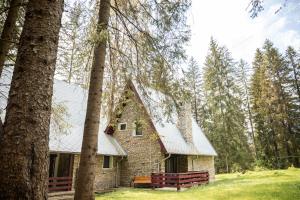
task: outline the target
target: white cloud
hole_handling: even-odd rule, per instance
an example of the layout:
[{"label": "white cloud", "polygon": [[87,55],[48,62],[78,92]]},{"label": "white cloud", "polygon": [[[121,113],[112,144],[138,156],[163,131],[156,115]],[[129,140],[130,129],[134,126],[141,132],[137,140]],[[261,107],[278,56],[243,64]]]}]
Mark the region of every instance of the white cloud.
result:
[{"label": "white cloud", "polygon": [[[292,22],[288,19],[289,12],[283,12],[276,14],[273,13],[280,7],[280,4],[275,4],[268,7],[266,5],[264,12],[260,14],[258,18],[251,19],[249,14],[246,10],[249,0],[229,0],[225,1],[215,0],[205,1],[193,0],[192,5],[192,9],[189,16],[189,23],[191,26],[192,32],[192,36],[190,44],[187,50],[188,55],[195,57],[200,64],[204,63],[204,60],[207,53],[210,37],[212,36],[222,45],[226,45],[232,53],[235,60],[242,58],[251,63],[256,48],[261,48],[265,39],[269,38],[282,52],[289,44],[299,49],[300,45],[300,33],[298,27],[295,31],[291,26],[287,25]],[[295,13],[295,9],[286,8],[286,10]]]}]

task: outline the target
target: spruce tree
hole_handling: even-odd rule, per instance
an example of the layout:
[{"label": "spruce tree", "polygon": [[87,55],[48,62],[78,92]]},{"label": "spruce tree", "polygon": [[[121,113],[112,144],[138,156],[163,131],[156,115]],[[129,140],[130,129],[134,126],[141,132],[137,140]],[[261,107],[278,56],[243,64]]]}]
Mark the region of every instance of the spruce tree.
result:
[{"label": "spruce tree", "polygon": [[194,117],[198,124],[200,124],[201,118],[200,120],[200,116],[202,101],[201,80],[201,76],[200,69],[198,64],[193,57],[189,61],[189,63],[188,68],[186,72],[184,72],[184,86],[188,92],[189,94],[189,98],[191,102],[192,106],[192,109]]},{"label": "spruce tree", "polygon": [[241,59],[236,70],[237,78],[237,83],[239,84],[241,91],[241,98],[243,102],[243,108],[245,111],[246,116],[247,124],[249,135],[249,140],[252,145],[252,148],[255,155],[257,154],[256,152],[256,148],[254,132],[253,118],[252,113],[250,101],[249,84],[250,81],[248,77],[249,77],[250,70],[249,66],[245,61]]},{"label": "spruce tree", "polygon": [[298,156],[298,144],[297,135],[299,120],[299,105],[295,98],[296,94],[293,90],[294,84],[292,73],[293,69],[279,52],[268,39],[263,46],[263,51],[257,50],[254,62],[253,61],[254,73],[252,78],[251,91],[251,101],[254,119],[256,140],[258,144],[258,161],[264,166],[272,168],[284,168],[289,166],[292,164],[299,165]]},{"label": "spruce tree", "polygon": [[49,151],[48,147],[51,109],[51,102],[53,91],[53,80],[57,50],[61,17],[63,10],[63,0],[54,1],[42,0],[30,0],[27,5],[25,20],[20,40],[15,67],[10,88],[6,112],[5,120],[3,128],[4,132],[0,137],[0,178],[0,199],[30,199],[34,200],[47,199],[48,187],[48,161]]},{"label": "spruce tree", "polygon": [[203,125],[205,130],[212,142],[218,153],[218,157],[216,159],[217,172],[229,172],[248,169],[251,165],[252,158],[247,140],[246,132],[245,115],[242,109],[242,101],[240,98],[240,91],[235,81],[234,74],[234,63],[229,52],[225,47],[221,47],[212,39],[210,43],[208,54],[206,58],[203,77],[204,85],[203,89],[206,94],[205,102],[206,110],[209,114],[205,119],[205,123]]}]

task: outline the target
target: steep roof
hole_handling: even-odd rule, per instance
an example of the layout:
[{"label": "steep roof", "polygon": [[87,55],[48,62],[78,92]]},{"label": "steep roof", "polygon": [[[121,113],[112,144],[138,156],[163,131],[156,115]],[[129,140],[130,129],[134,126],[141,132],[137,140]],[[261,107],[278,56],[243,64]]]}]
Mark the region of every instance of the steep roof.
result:
[{"label": "steep roof", "polygon": [[[59,80],[55,80],[54,84],[54,88],[53,101],[57,103],[61,103],[67,107],[69,114],[66,119],[71,125],[71,126],[66,134],[61,134],[57,135],[53,129],[53,126],[51,126],[50,133],[50,138],[49,147],[51,151],[80,153],[82,141],[84,124],[86,111],[87,97],[87,91],[78,86],[73,84],[69,84],[63,81]],[[100,120],[99,134],[98,138],[98,154],[107,155],[125,156],[126,152],[122,148],[115,138],[109,135],[104,133],[104,131],[107,125],[107,119],[102,116]]]},{"label": "steep roof", "polygon": [[[156,90],[146,87],[142,87],[138,84],[136,82],[132,82],[132,85],[136,91],[145,107],[161,140],[167,153],[174,154],[197,155],[201,155],[216,156],[217,154],[215,150],[199,126],[193,118],[192,121],[192,130],[193,143],[187,143],[184,139],[182,134],[176,125],[178,117],[176,110],[175,105],[171,98],[164,94]],[[166,115],[166,103],[163,102],[168,102],[167,105],[170,112]]]},{"label": "steep roof", "polygon": [[[69,84],[63,81],[59,80],[55,80],[54,83],[53,103],[58,105],[62,105],[66,110],[66,115],[63,115],[63,121],[65,121],[67,126],[65,133],[59,132],[55,128],[53,117],[51,119],[50,134],[49,147],[50,151],[55,152],[76,153],[80,153],[81,149],[82,140],[86,109],[87,97],[87,91],[78,86],[73,84]],[[119,144],[113,137],[109,135],[104,133],[106,127],[107,121],[103,116],[100,121],[98,145],[98,154],[105,155],[126,156],[126,153]],[[9,89],[9,83],[11,79],[12,73],[12,68],[6,68],[5,72],[0,80],[0,90],[4,95],[0,97],[0,108],[4,109],[7,103],[7,99],[3,96],[7,96]],[[1,116],[4,117],[5,113],[2,112]]]},{"label": "steep roof", "polygon": [[[131,84],[141,100],[147,111],[166,151],[171,154],[200,155],[216,156],[217,154],[213,147],[194,119],[192,119],[192,130],[193,143],[191,144],[187,143],[184,139],[176,124],[178,116],[173,101],[166,95],[150,88],[140,87],[136,82],[131,82]],[[87,91],[78,86],[73,84],[69,84],[60,80],[54,80],[54,87],[53,102],[56,104],[61,104],[66,108],[67,116],[63,116],[63,120],[70,126],[66,129],[66,133],[56,132],[53,119],[51,119],[49,148],[52,152],[61,152],[80,153],[82,140],[86,109],[87,97]],[[122,148],[115,138],[109,135],[104,133],[107,123],[107,121],[103,116],[100,121],[98,147],[98,154],[107,155],[125,156],[126,152]],[[4,109],[8,100],[3,96],[7,96],[9,89],[9,84],[12,74],[12,68],[6,68],[0,80],[0,109]],[[166,104],[172,112],[166,114]],[[5,113],[3,111],[0,116],[4,117]]]}]

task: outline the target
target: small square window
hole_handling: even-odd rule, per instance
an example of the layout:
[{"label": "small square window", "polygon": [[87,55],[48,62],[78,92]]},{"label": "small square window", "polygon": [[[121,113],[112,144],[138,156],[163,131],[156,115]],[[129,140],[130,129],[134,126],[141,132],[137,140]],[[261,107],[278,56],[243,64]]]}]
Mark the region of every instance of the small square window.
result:
[{"label": "small square window", "polygon": [[107,168],[105,169],[109,168],[112,168],[113,165],[113,161],[112,156],[104,156],[103,159],[103,168]]},{"label": "small square window", "polygon": [[127,124],[125,123],[120,123],[119,126],[119,130],[124,131],[126,130],[127,126]]}]

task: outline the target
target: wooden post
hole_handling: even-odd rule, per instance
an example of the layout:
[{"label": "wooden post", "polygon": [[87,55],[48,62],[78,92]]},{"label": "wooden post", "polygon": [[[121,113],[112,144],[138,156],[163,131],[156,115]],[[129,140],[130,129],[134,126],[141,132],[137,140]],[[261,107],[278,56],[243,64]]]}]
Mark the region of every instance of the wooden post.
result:
[{"label": "wooden post", "polygon": [[155,184],[154,178],[153,177],[155,176],[154,173],[151,173],[151,180],[152,190],[156,189],[155,188],[154,184]]},{"label": "wooden post", "polygon": [[177,185],[177,191],[180,191],[180,175],[178,174],[176,174],[176,179],[177,177],[176,181]]}]

